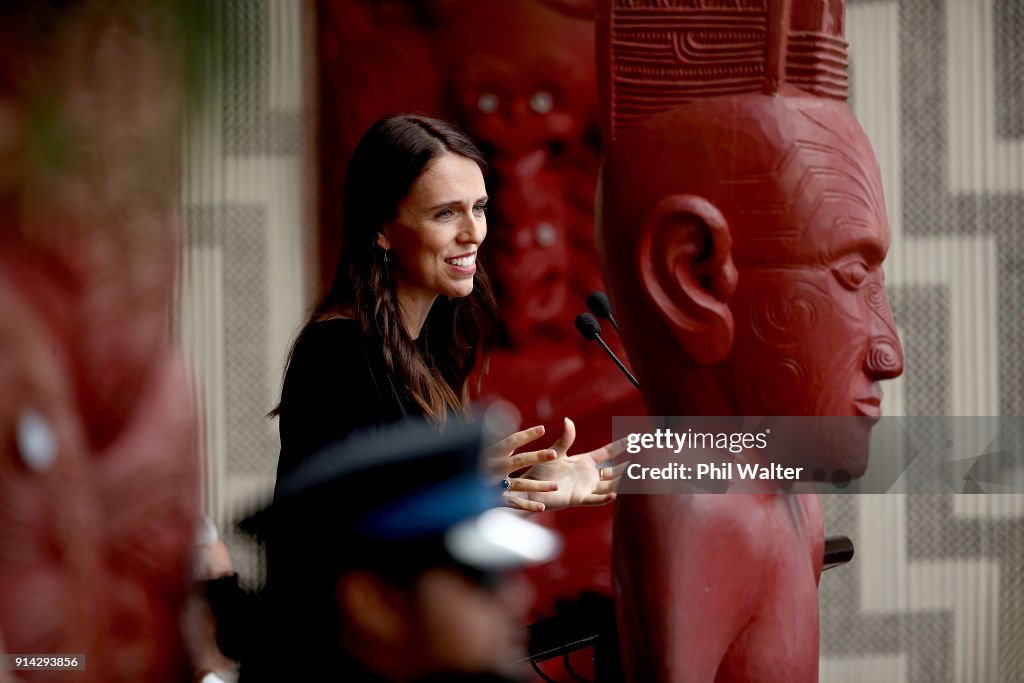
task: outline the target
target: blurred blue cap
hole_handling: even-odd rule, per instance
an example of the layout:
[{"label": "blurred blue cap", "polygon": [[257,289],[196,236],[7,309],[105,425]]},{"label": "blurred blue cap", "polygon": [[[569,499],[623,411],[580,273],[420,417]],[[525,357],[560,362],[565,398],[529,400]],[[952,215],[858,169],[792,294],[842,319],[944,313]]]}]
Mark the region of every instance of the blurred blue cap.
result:
[{"label": "blurred blue cap", "polygon": [[443,431],[421,420],[409,420],[383,431],[358,435],[320,451],[278,484],[273,503],[241,522],[240,528],[273,544],[277,540],[307,536],[311,543],[364,543],[369,546],[394,545],[437,540],[454,560],[485,571],[498,570],[547,561],[561,549],[558,535],[501,506],[500,490],[485,480],[479,457],[490,437],[483,421],[459,423],[451,419]]}]

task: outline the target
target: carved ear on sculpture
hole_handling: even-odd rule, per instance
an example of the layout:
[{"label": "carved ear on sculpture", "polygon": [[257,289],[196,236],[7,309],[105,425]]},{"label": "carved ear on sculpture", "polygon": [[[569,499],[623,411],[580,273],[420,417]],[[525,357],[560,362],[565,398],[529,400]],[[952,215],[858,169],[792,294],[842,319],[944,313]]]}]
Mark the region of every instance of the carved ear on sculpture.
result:
[{"label": "carved ear on sculpture", "polygon": [[719,210],[705,199],[690,195],[673,195],[662,200],[644,217],[639,245],[639,274],[648,300],[663,318],[681,346],[699,364],[719,363],[728,355],[733,343],[734,322],[728,302],[737,285],[738,274],[731,257],[731,238],[727,222]]}]

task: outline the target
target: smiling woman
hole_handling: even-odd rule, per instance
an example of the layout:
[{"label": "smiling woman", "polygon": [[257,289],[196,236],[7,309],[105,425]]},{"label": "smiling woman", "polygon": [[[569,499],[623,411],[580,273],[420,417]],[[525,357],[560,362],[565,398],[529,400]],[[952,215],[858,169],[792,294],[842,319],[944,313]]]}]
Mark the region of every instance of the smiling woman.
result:
[{"label": "smiling woman", "polygon": [[332,286],[313,311],[293,347],[278,408],[282,448],[278,469],[279,479],[316,450],[362,428],[385,426],[403,417],[423,415],[442,426],[450,413],[463,414],[468,403],[468,378],[495,320],[495,304],[485,270],[452,264],[445,260],[475,254],[487,231],[482,206],[486,199],[484,158],[468,138],[442,121],[408,115],[383,119],[370,128],[358,144],[349,165],[345,190],[343,245]]},{"label": "smiling woman", "polygon": [[392,270],[404,323],[412,336],[417,337],[437,296],[466,297],[473,293],[477,264],[477,251],[487,232],[485,214],[487,199],[485,184],[480,167],[472,159],[446,152],[432,160],[399,205],[397,218],[385,224],[376,241],[394,263]]},{"label": "smiling woman", "polygon": [[[467,136],[441,121],[411,114],[381,119],[364,134],[350,161],[345,188],[343,246],[332,287],[315,308],[292,349],[279,406],[281,449],[278,470],[279,480],[315,452],[355,431],[386,426],[405,417],[424,416],[442,429],[450,416],[464,417],[470,404],[469,379],[487,344],[496,319],[494,300],[486,273],[476,257],[487,233],[486,161]],[[613,499],[612,482],[601,480],[596,466],[613,455],[611,447],[572,456],[567,455],[576,433],[569,419],[564,434],[550,449],[513,453],[544,434],[541,426],[514,433],[493,447],[487,457],[496,484],[504,479],[507,504],[526,510],[606,503]],[[510,473],[529,467],[526,476],[511,478]]]}]

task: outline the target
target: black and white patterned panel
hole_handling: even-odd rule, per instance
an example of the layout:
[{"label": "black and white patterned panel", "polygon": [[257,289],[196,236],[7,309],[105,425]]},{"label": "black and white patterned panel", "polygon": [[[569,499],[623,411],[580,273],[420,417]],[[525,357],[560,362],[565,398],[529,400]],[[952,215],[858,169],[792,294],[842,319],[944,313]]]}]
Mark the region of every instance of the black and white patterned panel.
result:
[{"label": "black and white patterned panel", "polygon": [[951,363],[951,353],[948,329],[951,311],[946,287],[908,284],[895,287],[889,292],[894,315],[901,331],[905,357],[905,410],[908,415],[944,415],[947,409],[949,388],[948,374]]},{"label": "black and white patterned panel", "polygon": [[1024,4],[1018,0],[1000,0],[994,4],[993,26],[995,30],[993,43],[995,76],[997,136],[1004,139],[1024,139],[1024,52],[1021,48],[1021,39],[1019,31],[1024,24]]},{"label": "black and white patterned panel", "polygon": [[[997,240],[997,261],[1000,412],[1007,415],[1019,415],[1024,407],[1024,354],[1019,343],[1024,331],[1020,305],[1022,258],[1024,254],[1024,193],[980,187],[975,192],[950,191],[950,145],[975,145],[975,140],[950,140],[950,111],[959,98],[993,96],[997,122],[1003,112],[1016,112],[1018,119],[1013,125],[1001,124],[996,129],[1016,130],[1016,139],[1021,139],[1019,96],[1023,71],[1014,69],[1024,47],[1024,16],[1018,0],[949,0],[960,3],[992,2],[993,34],[1000,38],[992,44],[996,74],[1007,74],[996,78],[995,93],[947,92],[947,6],[942,0],[901,0],[900,5],[901,88],[904,219],[906,233],[916,236],[955,235],[991,235]],[[999,146],[1008,140],[1001,135],[986,143]]]},{"label": "black and white patterned panel", "polygon": [[203,54],[202,81],[207,85],[202,106],[191,109],[186,124],[183,208],[187,228],[179,318],[179,334],[195,368],[203,416],[207,512],[225,528],[271,494],[278,455],[277,424],[266,416],[278,400],[282,370],[289,342],[304,314],[306,273],[310,261],[306,246],[311,230],[310,194],[304,188],[307,133],[304,98],[313,78],[304,67],[313,63],[314,44],[303,41],[312,6],[285,0],[226,0],[209,5],[213,49]]},{"label": "black and white patterned panel", "polygon": [[[221,535],[228,547],[233,566],[245,586],[253,590],[266,579],[262,556],[250,538],[236,530],[234,524],[256,504],[251,498],[264,499],[269,496],[278,444],[272,430],[275,426],[264,416],[268,410],[266,376],[267,341],[266,242],[266,215],[265,206],[224,204],[193,207],[186,214],[189,242],[194,250],[220,256],[220,283],[219,291],[222,298],[221,339],[225,352],[222,357],[223,411],[208,411],[206,418],[220,418],[214,429],[223,433],[222,480],[217,482],[222,511],[209,510],[217,520]],[[237,491],[235,483],[245,479],[264,482],[254,491]]]},{"label": "black and white patterned panel", "polygon": [[206,248],[221,254],[222,323],[224,396],[224,424],[226,471],[228,476],[266,474],[278,449],[272,426],[265,414],[272,408],[267,399],[272,393],[266,385],[268,349],[267,320],[268,316],[266,215],[265,206],[220,204],[216,206],[192,207],[187,214],[190,244],[198,248]]},{"label": "black and white patterned panel", "polygon": [[[821,607],[822,656],[828,658],[848,658],[906,655],[910,680],[944,681],[952,670],[953,615],[949,611],[861,613],[861,555],[852,564],[826,573],[822,578],[820,591]],[[946,403],[947,379],[950,362],[947,327],[950,307],[942,287],[908,286],[893,287],[890,295],[895,317],[901,328],[906,359],[906,409],[908,414],[925,415],[943,414]],[[826,509],[826,533],[849,535],[858,543],[860,505],[871,505],[877,503],[877,497],[826,496],[822,498]],[[917,647],[917,641],[927,642],[926,647]]]},{"label": "black and white patterned panel", "polygon": [[286,81],[290,77],[280,74],[290,67],[281,47],[275,51],[271,44],[272,32],[280,33],[296,27],[282,26],[282,19],[276,10],[277,0],[228,0],[223,3],[223,17],[228,30],[228,43],[225,47],[228,77],[225,81],[222,116],[224,152],[232,156],[272,155],[277,156],[295,155],[300,152],[301,123],[300,112],[275,107],[271,70],[278,70],[279,78]]},{"label": "black and white patterned panel", "polygon": [[[890,252],[890,259],[917,260],[889,290],[906,351],[903,412],[919,415],[948,414],[956,404],[954,374],[984,373],[976,385],[998,387],[996,413],[1019,416],[1024,408],[1024,195],[1019,184],[1024,132],[1024,4],[1017,0],[849,0],[849,12],[892,5],[899,27],[877,26],[878,32],[897,31],[899,97],[892,110],[899,115],[901,221],[904,253]],[[824,574],[821,585],[822,660],[843,662],[847,673],[856,671],[856,660],[903,659],[902,674],[874,680],[943,681],[1024,681],[1024,528],[1019,501],[1008,496],[958,502],[951,496],[912,495],[884,501],[876,497],[825,499],[828,532],[853,535],[861,551],[850,566]],[[955,307],[992,310],[992,329],[954,329]],[[880,525],[874,507],[895,505],[896,515]],[[979,101],[992,102],[985,110],[989,120],[967,115]],[[836,675],[822,680],[858,680],[834,667],[823,666]],[[869,96],[869,86],[859,82],[852,76],[857,98]],[[889,535],[889,547],[864,534]],[[972,353],[964,353],[963,338],[973,338]],[[990,262],[982,245],[994,241]],[[982,282],[965,295],[964,283]],[[960,52],[967,44],[977,52]]]}]

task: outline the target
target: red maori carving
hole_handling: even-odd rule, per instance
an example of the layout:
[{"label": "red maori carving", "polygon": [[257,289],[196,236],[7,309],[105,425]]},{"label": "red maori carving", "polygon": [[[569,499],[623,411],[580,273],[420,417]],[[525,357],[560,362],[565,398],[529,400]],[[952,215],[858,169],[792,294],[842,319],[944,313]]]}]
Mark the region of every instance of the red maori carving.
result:
[{"label": "red maori carving", "polygon": [[610,60],[612,139],[616,128],[699,98],[758,91],[768,77],[776,90],[783,80],[812,94],[845,101],[848,92],[847,43],[843,38],[844,8],[841,2],[796,3],[786,31],[785,72],[776,78],[773,51],[765,49],[772,12],[780,11],[784,3],[763,0],[741,3],[724,0],[709,0],[701,2],[634,2],[618,6],[610,18]]},{"label": "red maori carving", "polygon": [[[767,3],[703,2],[605,2],[600,8],[598,53],[606,127],[598,238],[603,270],[650,415],[733,415],[879,416],[880,381],[902,373],[903,356],[883,284],[882,265],[890,237],[877,163],[865,135],[843,102],[846,85],[842,3],[834,0],[773,0]],[[816,586],[821,567],[822,513],[818,497],[768,482],[758,495],[698,496],[621,496],[616,507],[613,571],[623,655],[629,681],[641,682],[712,681],[817,681],[818,621]],[[820,467],[859,476],[866,465],[862,448],[833,453]],[[865,443],[869,425],[841,435],[841,443]],[[670,63],[664,24],[682,33]],[[638,60],[649,70],[643,79],[629,77]],[[756,51],[746,42],[758,34],[763,42]]]},{"label": "red maori carving", "polygon": [[173,19],[140,4],[97,1],[11,14],[0,32],[0,110],[0,387],[0,628],[6,653],[85,654],[85,672],[18,672],[25,681],[180,681],[189,674],[180,632],[180,612],[189,589],[191,549],[198,508],[198,441],[190,383],[182,360],[170,341],[170,314],[175,270],[179,255],[178,189],[182,93]]}]

